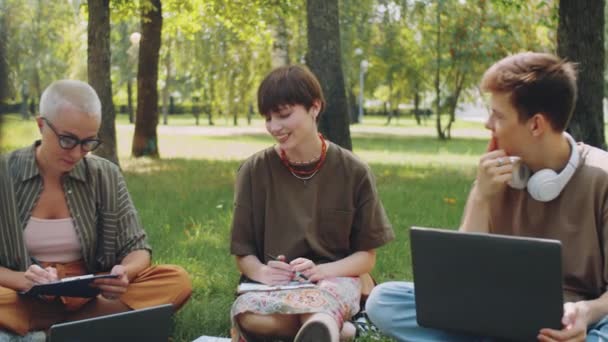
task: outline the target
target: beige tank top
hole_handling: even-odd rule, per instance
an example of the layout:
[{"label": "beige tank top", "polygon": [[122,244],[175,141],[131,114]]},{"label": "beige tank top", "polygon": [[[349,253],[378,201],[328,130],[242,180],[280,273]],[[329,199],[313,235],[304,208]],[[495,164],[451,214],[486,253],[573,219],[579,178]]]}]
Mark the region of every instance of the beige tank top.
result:
[{"label": "beige tank top", "polygon": [[29,254],[40,261],[64,263],[76,261],[82,259],[81,247],[73,222],[71,218],[59,219],[43,219],[31,217],[24,231],[24,241]]}]

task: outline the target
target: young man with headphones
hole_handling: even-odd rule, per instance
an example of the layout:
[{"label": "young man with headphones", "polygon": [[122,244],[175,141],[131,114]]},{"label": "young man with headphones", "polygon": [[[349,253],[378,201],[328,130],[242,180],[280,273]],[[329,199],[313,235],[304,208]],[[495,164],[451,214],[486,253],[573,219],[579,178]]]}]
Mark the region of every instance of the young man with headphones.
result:
[{"label": "young man with headphones", "polygon": [[[462,231],[558,239],[562,244],[564,304],[563,330],[541,329],[538,335],[538,341],[608,341],[608,255],[608,152],[581,143],[577,144],[565,131],[572,115],[577,95],[576,73],[573,65],[551,54],[539,53],[520,53],[501,60],[488,69],[482,79],[481,88],[491,95],[491,113],[485,127],[492,131],[492,139],[485,154],[480,157],[476,180],[468,198],[461,227]],[[401,341],[460,341],[483,340],[479,337],[456,335],[441,331],[419,327],[416,322],[412,283],[390,282],[375,287],[367,302],[367,312],[372,321],[384,332]]]}]

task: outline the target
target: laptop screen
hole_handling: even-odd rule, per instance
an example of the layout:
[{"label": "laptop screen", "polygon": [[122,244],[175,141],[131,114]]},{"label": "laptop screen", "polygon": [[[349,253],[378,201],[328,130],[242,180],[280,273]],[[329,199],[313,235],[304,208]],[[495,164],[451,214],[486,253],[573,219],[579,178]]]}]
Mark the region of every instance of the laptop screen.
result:
[{"label": "laptop screen", "polygon": [[171,316],[173,312],[173,307],[169,304],[163,305],[120,313],[53,325],[49,332],[48,341],[53,342],[100,341],[161,341],[166,342],[169,337],[172,324]]},{"label": "laptop screen", "polygon": [[514,340],[535,340],[540,328],[560,329],[563,306],[561,262],[561,242],[552,240],[473,233],[468,233],[439,229],[412,227],[410,235],[417,316],[418,323],[422,326],[472,334],[487,337],[496,337]]}]

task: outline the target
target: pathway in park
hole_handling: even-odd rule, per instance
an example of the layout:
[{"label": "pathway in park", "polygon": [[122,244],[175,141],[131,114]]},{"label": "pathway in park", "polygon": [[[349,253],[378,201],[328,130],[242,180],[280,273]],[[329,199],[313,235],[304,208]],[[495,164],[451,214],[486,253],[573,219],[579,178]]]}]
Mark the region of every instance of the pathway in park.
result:
[{"label": "pathway in park", "polygon": [[[158,125],[158,134],[181,135],[225,136],[256,134],[266,134],[266,129],[262,126],[191,126],[168,126]],[[434,126],[430,124],[426,126],[415,127],[407,126],[384,126],[362,125],[352,125],[350,128],[352,134],[383,134],[405,136],[436,136],[437,134]],[[452,137],[489,138],[489,131],[479,128],[458,128],[452,130]],[[124,129],[132,129],[133,125],[120,125]]]}]

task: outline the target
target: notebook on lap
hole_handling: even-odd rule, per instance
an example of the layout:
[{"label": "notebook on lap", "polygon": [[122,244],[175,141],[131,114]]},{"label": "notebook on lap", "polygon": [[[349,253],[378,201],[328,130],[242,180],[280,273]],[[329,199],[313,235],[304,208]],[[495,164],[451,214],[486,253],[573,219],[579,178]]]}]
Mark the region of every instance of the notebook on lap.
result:
[{"label": "notebook on lap", "polygon": [[51,342],[71,342],[90,341],[94,342],[109,341],[115,342],[138,341],[168,341],[172,322],[171,317],[173,310],[173,306],[168,304],[158,306],[88,319],[58,324],[51,326],[47,340]]},{"label": "notebook on lap", "polygon": [[476,335],[519,341],[535,341],[540,328],[560,329],[563,306],[561,256],[561,242],[553,240],[485,234],[466,233],[440,229],[411,227],[410,238],[415,291],[416,308],[418,324],[422,326]]}]

